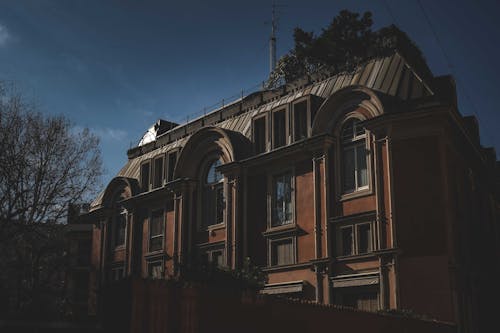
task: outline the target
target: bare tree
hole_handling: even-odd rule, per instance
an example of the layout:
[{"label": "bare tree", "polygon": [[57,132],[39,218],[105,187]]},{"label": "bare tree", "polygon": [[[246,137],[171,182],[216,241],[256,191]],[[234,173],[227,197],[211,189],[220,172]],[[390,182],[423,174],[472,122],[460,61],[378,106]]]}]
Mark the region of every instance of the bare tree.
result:
[{"label": "bare tree", "polygon": [[33,104],[27,103],[22,96],[0,83],[0,286],[7,287],[6,295],[0,295],[0,299],[5,298],[3,306],[20,311],[29,305],[40,301],[41,293],[47,293],[60,278],[57,267],[61,267],[64,251],[62,232],[62,225],[66,220],[69,205],[89,199],[99,185],[102,168],[98,138],[90,133],[88,129],[76,130],[67,119],[61,116],[46,116],[37,111]]}]

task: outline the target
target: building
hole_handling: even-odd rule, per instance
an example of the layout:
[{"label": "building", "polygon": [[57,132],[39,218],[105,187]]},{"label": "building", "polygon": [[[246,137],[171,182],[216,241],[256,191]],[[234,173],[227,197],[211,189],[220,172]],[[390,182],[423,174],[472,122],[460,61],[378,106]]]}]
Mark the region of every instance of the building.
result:
[{"label": "building", "polygon": [[128,162],[95,200],[84,218],[93,223],[91,287],[98,293],[91,293],[90,303],[95,310],[99,307],[98,292],[107,282],[129,276],[159,279],[181,276],[184,268],[208,261],[223,267],[239,268],[246,256],[268,273],[269,280],[263,293],[288,295],[324,303],[335,303],[367,310],[388,309],[407,310],[441,320],[457,323],[462,331],[473,331],[490,321],[494,302],[498,296],[499,230],[498,169],[494,150],[481,147],[475,117],[462,117],[458,111],[455,85],[451,76],[434,77],[422,61],[409,61],[397,51],[387,56],[367,62],[353,73],[343,73],[328,77],[309,77],[274,90],[258,91],[183,125],[160,121],[147,132],[139,145],[128,151]]},{"label": "building", "polygon": [[91,269],[91,259],[92,237],[93,225],[90,223],[86,223],[80,219],[80,215],[87,213],[89,209],[89,204],[72,204],[68,210],[68,219],[65,228],[66,249],[68,260],[65,281],[65,294],[67,301],[67,308],[65,312],[72,318],[79,320],[84,319],[88,316],[89,284]]}]

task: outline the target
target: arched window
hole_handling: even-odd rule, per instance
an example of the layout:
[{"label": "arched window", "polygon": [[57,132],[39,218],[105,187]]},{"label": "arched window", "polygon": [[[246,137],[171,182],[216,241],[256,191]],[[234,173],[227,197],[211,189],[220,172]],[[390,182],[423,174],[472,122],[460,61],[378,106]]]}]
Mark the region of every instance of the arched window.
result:
[{"label": "arched window", "polygon": [[341,134],[342,146],[342,171],[343,175],[342,184],[344,193],[348,193],[357,191],[368,188],[367,156],[366,151],[366,135],[364,127],[360,125],[360,119],[352,118],[346,122],[342,128]]},{"label": "arched window", "polygon": [[204,213],[202,218],[204,226],[208,226],[223,223],[224,200],[223,185],[223,175],[215,169],[221,165],[221,161],[218,159],[212,161],[205,174],[203,187],[204,193],[203,197]]}]

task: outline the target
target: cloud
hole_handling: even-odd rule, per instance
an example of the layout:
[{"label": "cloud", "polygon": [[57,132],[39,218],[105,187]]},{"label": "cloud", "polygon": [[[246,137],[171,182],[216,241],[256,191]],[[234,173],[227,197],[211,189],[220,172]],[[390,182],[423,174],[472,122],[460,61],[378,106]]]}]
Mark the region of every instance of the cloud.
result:
[{"label": "cloud", "polygon": [[[103,141],[123,141],[128,137],[128,133],[124,130],[111,128],[107,127],[101,128],[90,128],[90,132],[98,137]],[[74,125],[71,130],[73,134],[81,133],[85,128],[79,125]]]},{"label": "cloud", "polygon": [[128,133],[124,130],[119,129],[107,128],[93,128],[95,129],[91,129],[91,132],[95,134],[101,138],[103,140],[121,141],[127,138]]},{"label": "cloud", "polygon": [[10,39],[10,35],[5,26],[4,26],[0,24],[0,47],[6,45],[7,41]]}]

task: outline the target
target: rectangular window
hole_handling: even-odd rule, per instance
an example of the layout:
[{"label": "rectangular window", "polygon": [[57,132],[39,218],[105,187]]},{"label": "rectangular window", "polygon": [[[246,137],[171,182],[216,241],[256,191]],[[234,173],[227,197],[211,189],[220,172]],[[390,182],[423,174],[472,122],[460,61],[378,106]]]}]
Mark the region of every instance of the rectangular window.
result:
[{"label": "rectangular window", "polygon": [[262,117],[255,120],[254,121],[254,138],[255,150],[257,154],[258,154],[262,153],[266,151],[267,140],[266,139],[266,117]]},{"label": "rectangular window", "polygon": [[352,192],[368,187],[367,159],[366,149],[363,142],[362,144],[348,146],[344,148],[344,152],[343,156],[344,162],[343,169],[344,175],[344,192]]},{"label": "rectangular window", "polygon": [[163,179],[164,171],[163,167],[164,163],[163,164],[164,158],[162,157],[154,159],[154,175],[153,188],[157,188],[162,186],[163,184]]},{"label": "rectangular window", "polygon": [[362,287],[339,288],[335,290],[336,297],[335,302],[337,304],[350,307],[361,310],[368,311],[374,311],[378,310],[378,293],[375,287],[362,286]]},{"label": "rectangular window", "polygon": [[368,253],[373,251],[372,236],[372,223],[359,223],[357,224],[339,227],[337,230],[338,234],[337,239],[337,254],[340,256],[344,256],[364,254]]},{"label": "rectangular window", "polygon": [[150,164],[148,161],[147,163],[143,163],[141,166],[141,185],[142,189],[144,192],[149,191],[150,187]]},{"label": "rectangular window", "polygon": [[271,225],[276,226],[288,224],[293,222],[292,219],[292,173],[287,173],[279,175],[273,177],[272,186],[272,220]]},{"label": "rectangular window", "polygon": [[168,170],[167,181],[172,181],[174,177],[174,172],[177,159],[177,152],[173,152],[168,155]]},{"label": "rectangular window", "polygon": [[371,229],[370,224],[367,223],[363,224],[357,225],[357,246],[358,254],[360,254],[367,253],[372,251],[371,233]]},{"label": "rectangular window", "polygon": [[148,277],[152,279],[162,279],[163,277],[163,262],[161,261],[156,261],[154,262],[149,262],[148,265]]},{"label": "rectangular window", "polygon": [[281,110],[273,113],[273,148],[283,147],[286,143],[286,115],[285,110]]},{"label": "rectangular window", "polygon": [[220,268],[224,266],[224,255],[223,250],[219,250],[215,251],[212,251],[211,253],[211,257],[209,260],[215,265]]},{"label": "rectangular window", "polygon": [[292,264],[295,262],[294,257],[294,246],[292,237],[290,238],[281,240],[271,241],[271,266],[286,265]]},{"label": "rectangular window", "polygon": [[202,261],[206,264],[210,264],[216,266],[214,267],[222,268],[226,266],[225,261],[224,249],[218,249],[216,250],[207,250],[204,252],[202,252]]},{"label": "rectangular window", "polygon": [[353,230],[352,226],[348,226],[350,227],[345,227],[340,229],[341,231],[341,255],[344,256],[352,255],[353,253]]},{"label": "rectangular window", "polygon": [[164,231],[164,210],[157,210],[152,212],[150,222],[150,234],[149,251],[152,252],[157,251],[163,249]]},{"label": "rectangular window", "polygon": [[307,138],[308,127],[307,116],[307,100],[299,103],[294,104],[293,108],[294,120],[294,142],[302,139]]}]

